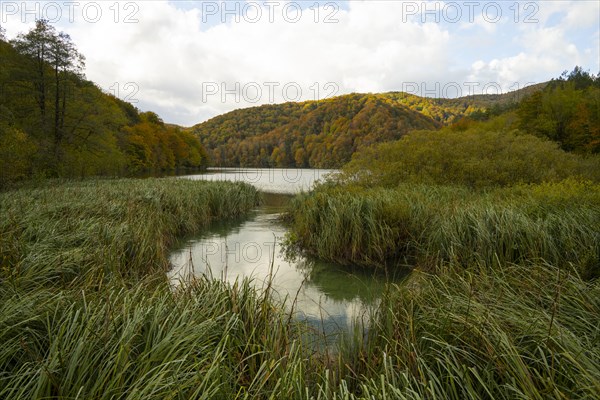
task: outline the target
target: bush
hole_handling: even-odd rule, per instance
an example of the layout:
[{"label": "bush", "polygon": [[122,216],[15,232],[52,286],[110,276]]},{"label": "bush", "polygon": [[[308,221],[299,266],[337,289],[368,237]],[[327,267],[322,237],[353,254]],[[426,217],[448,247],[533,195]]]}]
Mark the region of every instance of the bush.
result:
[{"label": "bush", "polygon": [[572,264],[587,277],[600,275],[600,185],[571,179],[563,182],[520,186],[481,192],[471,191],[467,188],[405,184],[393,189],[350,189],[346,187],[323,187],[312,193],[297,197],[291,207],[291,223],[289,243],[322,259],[348,264],[359,264],[377,267],[396,267],[404,265],[438,266],[442,261],[464,266],[481,265],[491,267],[512,263],[547,262],[553,265],[568,267]]},{"label": "bush", "polygon": [[[422,131],[410,133],[398,141],[382,144],[356,153],[353,159],[344,169],[346,179],[359,182],[364,185],[393,187],[402,182],[454,185],[463,185],[473,188],[480,188],[498,186],[509,186],[520,183],[540,183],[550,181],[558,181],[570,177],[580,177],[600,182],[600,158],[596,157],[588,158],[568,153],[560,149],[556,143],[530,135],[522,134],[517,131],[502,131],[501,118],[486,124],[479,124],[463,131],[447,128],[441,131]],[[487,130],[489,125],[498,130]]]}]

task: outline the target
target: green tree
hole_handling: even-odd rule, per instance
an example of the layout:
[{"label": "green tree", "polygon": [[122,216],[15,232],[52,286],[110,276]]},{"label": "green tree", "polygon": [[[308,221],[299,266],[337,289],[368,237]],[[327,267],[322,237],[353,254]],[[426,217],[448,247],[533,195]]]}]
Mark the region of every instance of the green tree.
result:
[{"label": "green tree", "polygon": [[78,51],[68,35],[62,32],[58,32],[47,20],[37,20],[34,28],[27,33],[18,35],[16,39],[12,42],[16,50],[25,57],[28,65],[21,69],[21,80],[32,84],[33,94],[36,100],[39,112],[39,131],[43,134],[51,137],[54,162],[59,163],[62,155],[61,146],[65,138],[66,129],[65,124],[67,110],[70,105],[73,81],[81,77],[84,66],[84,58]]},{"label": "green tree", "polygon": [[12,182],[23,179],[31,175],[33,163],[33,159],[36,149],[34,142],[22,131],[7,124],[0,122],[0,188]]},{"label": "green tree", "polygon": [[167,170],[182,168],[198,168],[206,165],[208,156],[196,136],[175,126],[166,125],[155,112],[141,113],[133,105],[105,93],[92,82],[85,80],[83,73],[84,61],[67,34],[57,32],[47,21],[38,21],[33,29],[19,36],[12,42],[0,41],[0,151],[1,163],[0,180],[6,182],[24,179],[33,175],[43,176],[80,177],[95,175],[117,175],[150,169]]},{"label": "green tree", "polygon": [[576,67],[571,73],[565,73],[558,79],[553,81],[542,91],[536,92],[522,101],[517,110],[518,126],[524,132],[547,138],[559,143],[564,150],[585,153],[598,153],[598,126],[600,122],[600,90],[598,77],[583,71],[580,67]]},{"label": "green tree", "polygon": [[600,179],[599,158],[589,158],[566,152],[559,148],[556,142],[511,130],[502,129],[504,116],[483,123],[475,123],[465,130],[456,130],[448,127],[438,131],[416,131],[408,134],[398,141],[385,143],[358,151],[351,162],[344,167],[345,175],[352,182],[361,182],[368,185],[394,187],[404,182],[419,183],[464,185],[474,188],[497,186],[509,186],[519,183],[536,183],[561,180],[571,176],[580,176],[596,181]]}]

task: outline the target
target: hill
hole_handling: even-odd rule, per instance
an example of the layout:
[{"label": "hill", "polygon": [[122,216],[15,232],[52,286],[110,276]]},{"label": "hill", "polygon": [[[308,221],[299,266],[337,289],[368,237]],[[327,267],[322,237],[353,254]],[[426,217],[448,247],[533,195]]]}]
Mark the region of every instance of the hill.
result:
[{"label": "hill", "polygon": [[381,94],[350,94],[324,100],[268,105],[236,110],[219,116],[190,128],[191,132],[198,136],[208,152],[213,165],[219,166],[264,167],[305,167],[318,168],[339,167],[349,161],[358,149],[378,143],[397,140],[412,130],[433,130],[457,121],[466,116],[470,116],[474,119],[484,119],[491,115],[498,114],[514,107],[520,99],[536,91],[542,90],[547,84],[540,84],[502,95],[478,95],[454,99],[440,99],[426,98],[401,92],[393,92]]},{"label": "hill", "polygon": [[106,93],[84,76],[84,59],[67,34],[57,32],[47,21],[38,21],[35,27],[8,43],[0,33],[0,134],[0,188],[13,182],[33,177],[78,177],[94,175],[125,175],[148,171],[162,171],[186,168],[198,168],[204,166],[207,160],[206,154],[197,137],[179,128],[167,125],[153,112],[142,113],[132,105]]},{"label": "hill", "polygon": [[291,103],[263,106],[235,111],[215,118],[192,128],[210,152],[213,164],[226,166],[333,167],[338,166],[346,162],[357,148],[384,140],[395,140],[412,129],[434,129],[442,125],[438,122],[404,106],[399,106],[380,96],[374,95],[351,94],[317,102]]}]

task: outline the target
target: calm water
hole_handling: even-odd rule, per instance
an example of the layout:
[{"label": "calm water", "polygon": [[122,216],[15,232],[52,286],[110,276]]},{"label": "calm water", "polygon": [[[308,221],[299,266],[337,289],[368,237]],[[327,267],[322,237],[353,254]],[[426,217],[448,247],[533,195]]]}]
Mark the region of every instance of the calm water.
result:
[{"label": "calm water", "polygon": [[282,249],[282,242],[287,230],[279,219],[293,193],[310,189],[314,182],[333,171],[319,170],[288,170],[228,169],[209,172],[203,175],[186,176],[190,179],[243,181],[253,184],[264,193],[264,204],[256,209],[245,219],[214,224],[202,236],[190,239],[170,257],[174,267],[169,274],[175,285],[191,275],[206,275],[233,282],[244,277],[250,277],[257,288],[265,287],[272,275],[272,286],[281,299],[287,298],[288,309],[293,305],[298,317],[305,318],[329,332],[350,327],[356,318],[364,317],[383,289],[385,282],[384,278],[365,271],[312,260],[302,256],[286,257]]},{"label": "calm water", "polygon": [[245,182],[253,185],[260,191],[269,193],[292,194],[310,190],[315,182],[319,180],[323,180],[327,175],[337,172],[337,170],[315,169],[268,169],[246,168],[213,168],[203,174],[186,176],[186,178],[200,180],[220,181],[224,180]]}]

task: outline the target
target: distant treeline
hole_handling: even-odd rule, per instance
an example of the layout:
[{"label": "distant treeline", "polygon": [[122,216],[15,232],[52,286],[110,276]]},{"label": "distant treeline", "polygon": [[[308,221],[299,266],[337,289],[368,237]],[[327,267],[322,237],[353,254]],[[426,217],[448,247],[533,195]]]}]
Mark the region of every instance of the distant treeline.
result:
[{"label": "distant treeline", "polygon": [[94,175],[122,175],[151,170],[158,171],[203,167],[207,161],[207,156],[197,137],[178,128],[167,125],[153,112],[143,113],[130,104],[103,92],[92,82],[86,80],[83,73],[85,61],[68,35],[57,31],[47,21],[39,20],[31,30],[8,42],[0,31],[0,142],[0,187],[12,182],[32,177],[78,177]]}]

